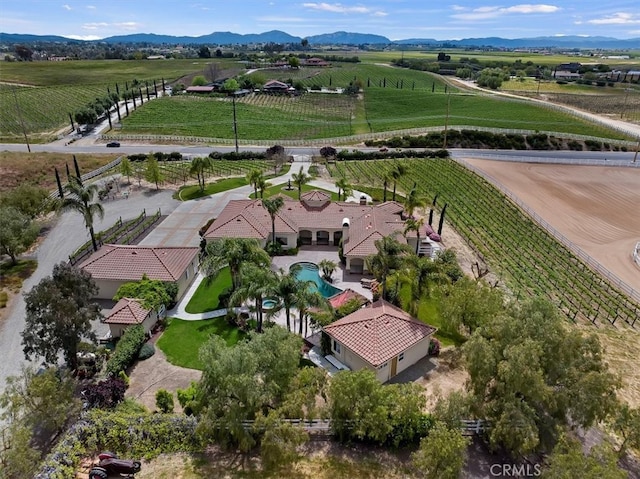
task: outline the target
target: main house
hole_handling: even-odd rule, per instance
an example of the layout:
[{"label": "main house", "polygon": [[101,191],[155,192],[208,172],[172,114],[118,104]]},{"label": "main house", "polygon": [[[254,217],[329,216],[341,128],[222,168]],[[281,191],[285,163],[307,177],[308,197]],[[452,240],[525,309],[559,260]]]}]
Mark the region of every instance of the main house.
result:
[{"label": "main house", "polygon": [[[415,231],[411,231],[404,235],[405,220],[402,214],[404,209],[401,204],[391,201],[376,205],[348,202],[332,202],[329,194],[323,191],[313,190],[302,195],[300,202],[283,195],[284,205],[275,216],[275,240],[285,249],[308,245],[325,245],[338,247],[342,243],[347,272],[361,274],[366,272],[365,257],[376,253],[375,241],[394,234],[400,242],[407,243],[416,249],[418,238]],[[223,238],[253,238],[258,240],[263,247],[271,240],[272,225],[270,216],[260,200],[231,200],[204,234],[204,238],[208,241]],[[430,227],[422,226],[420,240],[430,247],[425,254],[431,254],[433,242],[427,238]]]},{"label": "main house", "polygon": [[199,267],[199,247],[167,247],[116,245],[107,244],[103,246],[78,267],[90,273],[99,288],[98,299],[112,299],[121,285],[127,282],[138,281],[146,275],[147,279],[176,283],[178,287],[178,294],[176,298],[180,299],[195,278]]},{"label": "main house", "polygon": [[372,304],[358,310],[323,328],[331,340],[331,359],[335,358],[334,365],[342,363],[352,370],[369,369],[374,371],[378,380],[384,383],[417,362],[428,354],[431,335],[435,334],[436,328],[415,319],[404,311],[383,300],[378,300]]}]

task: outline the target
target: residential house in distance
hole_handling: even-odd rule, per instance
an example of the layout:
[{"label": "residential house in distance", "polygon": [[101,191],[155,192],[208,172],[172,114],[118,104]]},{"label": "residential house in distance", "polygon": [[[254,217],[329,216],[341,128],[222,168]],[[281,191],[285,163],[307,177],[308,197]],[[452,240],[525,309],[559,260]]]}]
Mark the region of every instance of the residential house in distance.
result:
[{"label": "residential house in distance", "polygon": [[112,299],[121,285],[128,282],[141,280],[144,275],[152,280],[176,283],[178,287],[177,299],[181,298],[196,277],[199,265],[199,247],[161,247],[133,245],[103,245],[100,249],[79,265],[79,268],[90,273],[98,286],[99,292],[96,297],[100,299]]},{"label": "residential house in distance", "polygon": [[[402,216],[403,206],[396,202],[390,201],[376,205],[348,202],[332,202],[329,193],[317,190],[313,190],[302,194],[300,202],[283,195],[284,207],[275,215],[275,240],[285,249],[301,246],[342,246],[346,262],[346,271],[352,273],[365,273],[365,257],[376,253],[375,241],[389,235],[395,235],[400,242],[407,243],[415,250],[417,243],[417,235],[413,230],[404,236],[405,221]],[[271,217],[263,206],[261,200],[231,200],[205,233],[204,238],[208,241],[223,238],[255,238],[264,247],[270,239],[272,230]],[[422,241],[432,242],[428,237],[427,226],[423,226],[420,236]]]},{"label": "residential house in distance", "polygon": [[361,370],[366,368],[374,371],[378,380],[384,383],[417,362],[428,354],[430,339],[437,329],[414,318],[402,310],[383,300],[379,300],[323,328],[331,340],[331,355],[327,356],[327,360],[339,369]]},{"label": "residential house in distance", "polygon": [[262,91],[266,93],[288,93],[290,90],[290,86],[286,83],[275,80],[269,80],[262,86]]},{"label": "residential house in distance", "polygon": [[188,93],[207,94],[213,93],[215,91],[215,87],[213,86],[190,86],[186,88],[186,92]]},{"label": "residential house in distance", "polygon": [[303,61],[303,65],[305,66],[312,67],[326,67],[331,66],[331,64],[320,58],[314,57],[307,59]]},{"label": "residential house in distance", "polygon": [[159,311],[146,308],[137,300],[132,298],[122,298],[113,307],[104,321],[109,327],[111,338],[117,338],[121,336],[128,327],[135,325],[142,325],[145,332],[148,334],[164,313],[164,307]]}]

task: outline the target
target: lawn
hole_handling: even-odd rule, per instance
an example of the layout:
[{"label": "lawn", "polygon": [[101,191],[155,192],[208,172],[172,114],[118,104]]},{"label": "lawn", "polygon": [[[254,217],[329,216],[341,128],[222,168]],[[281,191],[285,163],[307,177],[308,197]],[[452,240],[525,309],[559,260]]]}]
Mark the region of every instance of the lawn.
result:
[{"label": "lawn", "polygon": [[221,336],[226,342],[227,346],[232,346],[245,337],[245,333],[228,323],[224,317],[212,319],[193,321],[188,321],[175,318],[169,318],[167,327],[156,345],[165,353],[169,362],[177,366],[194,369],[203,370],[203,365],[199,357],[199,350],[213,334]]},{"label": "lawn", "polygon": [[206,184],[204,191],[197,185],[191,185],[180,189],[177,194],[178,199],[184,201],[191,200],[211,195],[217,193],[226,191],[247,185],[248,184],[245,177],[237,177],[233,178],[227,178],[219,180],[213,183]]},{"label": "lawn", "polygon": [[[298,199],[298,190],[292,182],[292,190],[286,190],[287,184],[284,184],[272,186],[266,189],[264,193],[264,197],[267,198],[279,194],[283,194],[288,196],[296,200]],[[303,185],[301,189],[302,193],[314,190],[323,191],[327,193],[331,194],[331,201],[339,201],[338,197],[337,192],[333,192],[317,187],[312,186],[307,184],[308,185]],[[252,193],[249,198],[253,198],[256,196]]]},{"label": "lawn", "polygon": [[219,295],[232,286],[231,276],[229,268],[224,268],[219,274],[217,278],[208,282],[205,278],[200,284],[195,293],[190,300],[185,309],[189,313],[196,314],[219,309]]}]

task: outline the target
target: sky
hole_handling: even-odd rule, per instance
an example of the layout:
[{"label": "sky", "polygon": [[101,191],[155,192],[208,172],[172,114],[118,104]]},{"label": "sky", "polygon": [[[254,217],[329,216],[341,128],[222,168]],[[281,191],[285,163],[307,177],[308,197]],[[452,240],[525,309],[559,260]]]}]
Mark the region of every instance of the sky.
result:
[{"label": "sky", "polygon": [[0,32],[60,36],[89,40],[134,33],[151,33],[183,36],[198,36],[220,31],[229,31],[243,34],[279,30],[301,37],[340,31],[380,34],[392,40],[415,38],[433,38],[440,40],[485,37],[522,38],[571,35],[605,36],[623,39],[640,37],[640,0],[542,0],[550,3],[523,3],[500,0],[459,0],[454,2],[425,0],[374,0],[334,2],[238,0],[0,0]]}]

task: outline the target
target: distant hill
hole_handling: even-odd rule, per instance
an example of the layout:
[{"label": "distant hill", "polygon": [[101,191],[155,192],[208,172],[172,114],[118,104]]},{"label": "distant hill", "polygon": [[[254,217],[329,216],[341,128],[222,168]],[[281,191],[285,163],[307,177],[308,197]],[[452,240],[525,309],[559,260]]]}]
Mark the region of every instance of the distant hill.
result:
[{"label": "distant hill", "polygon": [[[527,48],[542,48],[546,47],[567,48],[635,49],[640,49],[640,38],[626,39],[618,39],[610,37],[561,36],[509,39],[497,37],[473,38],[458,40],[438,40],[430,38],[413,38],[393,41],[381,35],[347,32],[336,32],[306,37],[310,45],[360,45],[364,44],[377,45],[397,44],[402,45],[422,45],[462,47]],[[140,33],[110,37],[97,41],[111,44],[120,43],[177,44],[207,44],[218,45],[264,43],[299,43],[302,38],[277,30],[256,34],[239,34],[231,32],[216,32],[198,37],[184,36],[161,35],[150,33]],[[44,42],[82,42],[64,37],[48,35],[42,36],[36,35],[0,33],[0,43],[9,44]]]}]

